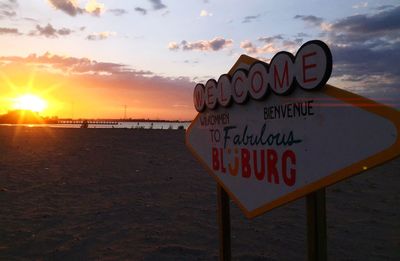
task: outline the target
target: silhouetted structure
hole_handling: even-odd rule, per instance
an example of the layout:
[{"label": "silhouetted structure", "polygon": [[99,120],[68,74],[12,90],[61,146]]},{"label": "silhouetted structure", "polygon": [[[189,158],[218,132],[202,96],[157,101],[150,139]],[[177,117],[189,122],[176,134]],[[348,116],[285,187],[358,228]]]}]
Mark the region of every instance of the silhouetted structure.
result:
[{"label": "silhouetted structure", "polygon": [[0,116],[0,123],[3,124],[36,124],[43,123],[43,118],[36,112],[35,112],[28,110],[13,110],[15,111],[10,111],[6,114]]}]

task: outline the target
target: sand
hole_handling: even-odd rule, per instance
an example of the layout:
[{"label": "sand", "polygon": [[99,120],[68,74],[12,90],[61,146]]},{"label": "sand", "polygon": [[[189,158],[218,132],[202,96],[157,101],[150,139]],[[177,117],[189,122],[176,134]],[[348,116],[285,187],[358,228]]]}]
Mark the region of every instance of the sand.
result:
[{"label": "sand", "polygon": [[[86,129],[61,129],[1,127],[0,132],[0,260],[216,260],[218,256],[218,228],[216,220],[216,183],[194,159],[184,145],[184,131],[174,130]],[[400,159],[396,159],[384,165],[327,188],[328,255],[330,260],[400,260]],[[300,199],[251,220],[246,219],[234,203],[231,204],[232,227],[232,250],[233,260],[306,260],[306,232],[305,199]]]}]

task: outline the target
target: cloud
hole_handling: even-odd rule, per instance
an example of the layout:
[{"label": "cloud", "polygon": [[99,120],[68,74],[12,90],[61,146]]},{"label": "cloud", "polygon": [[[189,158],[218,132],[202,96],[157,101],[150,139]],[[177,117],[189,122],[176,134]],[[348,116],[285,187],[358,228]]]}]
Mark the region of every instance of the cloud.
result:
[{"label": "cloud", "polygon": [[242,23],[250,23],[254,21],[255,20],[261,16],[258,14],[257,15],[253,15],[247,16],[244,17]]},{"label": "cloud", "polygon": [[168,45],[168,49],[171,50],[178,50],[179,48],[179,44],[175,42],[170,42]]},{"label": "cloud", "polygon": [[251,41],[247,40],[240,42],[240,47],[245,50],[247,54],[254,55],[264,54],[269,53],[274,53],[277,51],[273,44],[271,43],[267,43],[264,45],[260,47],[255,46]]},{"label": "cloud", "polygon": [[277,40],[283,40],[283,36],[281,35],[274,35],[276,36],[266,37],[259,37],[258,40],[266,43],[271,43],[276,41]]},{"label": "cloud", "polygon": [[124,9],[120,9],[119,8],[115,9],[110,9],[107,11],[115,15],[116,16],[121,16],[128,13],[128,11]]},{"label": "cloud", "polygon": [[147,10],[143,8],[139,7],[136,7],[134,10],[142,14],[142,15],[146,15],[147,14]]},{"label": "cloud", "polygon": [[78,58],[74,57],[64,56],[53,54],[47,52],[42,55],[32,54],[26,57],[17,57],[13,56],[9,57],[0,57],[0,63],[22,63],[30,65],[42,65],[39,67],[45,68],[53,72],[57,72],[65,74],[99,74],[110,75],[129,72],[142,75],[151,75],[151,72],[145,72],[141,71],[137,72],[128,68],[128,67],[122,64],[114,63],[99,62],[85,58]]},{"label": "cloud", "polygon": [[352,6],[353,9],[357,9],[366,8],[368,7],[368,2],[362,2],[358,3]]},{"label": "cloud", "polygon": [[93,33],[88,35],[86,38],[88,40],[94,41],[101,40],[105,40],[112,36],[116,35],[116,33],[115,32],[111,32],[105,31],[103,32]]},{"label": "cloud", "polygon": [[163,9],[168,7],[162,3],[161,0],[148,0],[150,1],[152,5],[154,10],[158,10]]},{"label": "cloud", "polygon": [[95,16],[99,16],[100,14],[104,12],[105,8],[104,4],[99,3],[95,0],[89,0],[84,8],[79,7],[77,1],[75,0],[48,0],[49,3],[55,8],[62,11],[71,16],[75,16],[79,14],[83,14],[86,13],[91,14]]},{"label": "cloud", "polygon": [[39,25],[36,25],[36,30],[32,31],[27,35],[32,36],[44,36],[48,38],[56,38],[59,36],[65,36],[71,34],[73,31],[67,28],[55,29],[50,23],[43,27]]},{"label": "cloud", "polygon": [[85,9],[87,13],[97,16],[98,16],[105,11],[105,5],[97,2],[96,0],[90,0],[86,5]]},{"label": "cloud", "polygon": [[200,17],[204,17],[211,16],[214,14],[208,12],[208,11],[203,9],[202,11],[201,9],[200,16]]},{"label": "cloud", "polygon": [[378,12],[374,9],[373,13],[348,16],[328,24],[328,30],[320,27],[324,34],[325,41],[329,44],[332,52],[334,65],[332,77],[333,81],[337,81],[343,86],[358,93],[372,97],[389,96],[400,98],[400,68],[397,63],[400,59],[400,6],[394,7],[389,6],[384,8],[380,8]]},{"label": "cloud", "polygon": [[0,2],[0,19],[14,17],[16,16],[16,10],[18,6],[18,4],[16,0],[8,0]]},{"label": "cloud", "polygon": [[335,23],[331,25],[332,30],[345,33],[349,35],[371,35],[383,37],[386,36],[390,38],[398,38],[398,34],[392,35],[387,35],[385,34],[399,32],[400,28],[400,6],[389,10],[383,11],[373,15],[356,15],[347,17],[342,19]]},{"label": "cloud", "polygon": [[324,19],[323,18],[312,15],[296,15],[295,14],[294,19],[299,19],[307,23],[312,25],[319,26],[323,23]]},{"label": "cloud", "polygon": [[182,50],[187,51],[195,50],[200,51],[219,51],[223,49],[232,45],[233,44],[233,40],[229,39],[225,39],[221,37],[217,37],[211,40],[202,40],[194,42],[189,42],[185,40],[181,41],[180,45],[175,42],[170,42],[168,46],[169,50],[177,50],[181,48]]},{"label": "cloud", "polygon": [[70,0],[48,0],[51,5],[55,8],[60,10],[66,13],[71,16],[75,16],[78,14],[82,14],[84,11],[84,9],[78,7],[76,1]]},{"label": "cloud", "polygon": [[375,10],[382,11],[387,9],[391,9],[395,7],[396,6],[390,5],[382,5],[377,7],[376,6]]},{"label": "cloud", "polygon": [[9,34],[15,35],[19,35],[20,34],[18,30],[19,29],[14,28],[10,28],[0,27],[0,35]]}]

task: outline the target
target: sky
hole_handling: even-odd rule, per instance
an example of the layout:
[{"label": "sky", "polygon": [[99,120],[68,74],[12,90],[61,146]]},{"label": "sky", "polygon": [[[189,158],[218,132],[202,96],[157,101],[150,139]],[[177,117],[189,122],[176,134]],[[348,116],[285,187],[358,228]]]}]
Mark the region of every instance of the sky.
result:
[{"label": "sky", "polygon": [[319,39],[328,44],[333,54],[333,73],[328,83],[333,85],[397,107],[400,102],[400,1],[304,0],[273,1],[265,0],[138,0],[132,1],[112,0],[0,0],[0,115],[14,108],[15,99],[24,94],[35,94],[46,100],[47,106],[42,115],[69,118],[124,118],[126,109],[126,117],[177,120],[192,120],[196,114],[192,99],[193,90],[196,83],[204,83],[211,78],[217,78],[227,72],[242,53],[267,62],[278,52],[283,50],[295,53],[302,44],[310,40]]}]

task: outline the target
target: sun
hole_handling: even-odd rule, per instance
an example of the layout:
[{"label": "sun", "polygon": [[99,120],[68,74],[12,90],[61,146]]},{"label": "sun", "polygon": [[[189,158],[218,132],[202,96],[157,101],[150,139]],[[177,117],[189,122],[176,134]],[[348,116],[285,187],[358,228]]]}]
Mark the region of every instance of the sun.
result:
[{"label": "sun", "polygon": [[47,102],[42,98],[36,95],[32,94],[24,94],[14,99],[13,104],[14,109],[19,110],[29,110],[35,112],[42,112],[47,106]]}]

